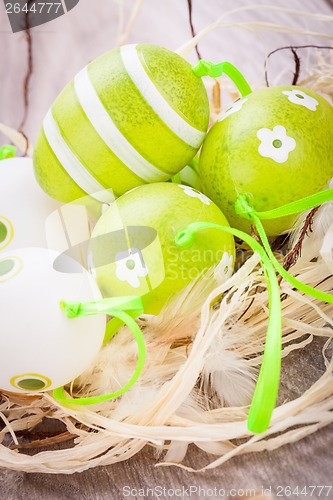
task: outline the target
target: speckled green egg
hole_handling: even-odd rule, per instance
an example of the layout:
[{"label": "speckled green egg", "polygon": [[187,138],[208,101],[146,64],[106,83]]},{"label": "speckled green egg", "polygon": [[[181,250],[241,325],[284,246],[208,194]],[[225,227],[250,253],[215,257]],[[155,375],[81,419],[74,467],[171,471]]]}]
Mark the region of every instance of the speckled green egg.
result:
[{"label": "speckled green egg", "polygon": [[200,192],[188,186],[170,183],[158,183],[137,187],[116,200],[101,217],[93,231],[90,247],[90,268],[95,275],[99,287],[104,297],[125,296],[141,296],[146,313],[158,314],[167,300],[224,258],[226,263],[225,271],[231,274],[234,265],[235,249],[233,236],[217,229],[208,229],[198,232],[189,247],[181,248],[175,245],[175,238],[178,233],[186,229],[189,224],[196,222],[208,222],[224,225],[228,224],[223,214],[213,202]]},{"label": "speckled green egg", "polygon": [[44,190],[53,197],[65,203],[89,194],[104,202],[110,202],[113,196],[105,190],[111,189],[116,197],[141,184],[166,181],[182,169],[194,157],[202,143],[208,126],[209,116],[209,105],[206,91],[201,79],[193,73],[191,65],[175,53],[157,46],[144,44],[140,45],[127,45],[104,54],[84,68],[65,88],[56,100],[47,114],[37,140],[34,153],[34,165],[36,178]]},{"label": "speckled green egg", "polygon": [[[269,210],[325,189],[333,175],[332,147],[333,143],[333,108],[326,99],[309,89],[296,86],[278,86],[256,91],[244,98],[235,102],[231,108],[221,114],[205,139],[200,158],[199,173],[204,193],[216,203],[226,216],[231,226],[250,232],[250,222],[240,217],[235,213],[234,204],[239,194],[246,194],[251,205],[258,211]],[[291,228],[295,217],[285,217],[279,219],[262,221],[268,235],[276,235]]]}]

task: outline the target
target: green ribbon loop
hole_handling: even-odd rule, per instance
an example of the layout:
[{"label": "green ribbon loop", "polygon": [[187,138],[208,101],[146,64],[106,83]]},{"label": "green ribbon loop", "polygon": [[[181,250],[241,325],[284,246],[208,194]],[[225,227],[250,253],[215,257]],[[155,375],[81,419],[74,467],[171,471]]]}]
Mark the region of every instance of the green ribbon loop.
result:
[{"label": "green ribbon loop", "polygon": [[208,76],[215,78],[219,77],[223,74],[226,74],[234,83],[238,89],[242,97],[249,95],[252,91],[248,83],[245,78],[242,74],[234,65],[229,62],[222,62],[218,64],[203,60],[200,60],[192,69],[195,75],[199,77]]},{"label": "green ribbon loop", "polygon": [[268,428],[272,413],[275,407],[279,387],[281,366],[282,328],[281,302],[280,297],[280,289],[274,267],[262,246],[256,240],[246,233],[236,229],[212,223],[204,222],[190,224],[185,230],[178,233],[175,238],[176,245],[182,247],[187,247],[193,242],[195,233],[202,230],[211,229],[218,229],[235,236],[246,242],[261,258],[262,264],[267,282],[267,286],[269,307],[269,313],[265,347],[262,364],[257,382],[248,416],[248,427],[251,432],[258,433],[264,432]]},{"label": "green ribbon loop", "polygon": [[[116,320],[119,327],[125,324],[130,328],[137,343],[138,349],[138,361],[134,373],[128,382],[120,389],[114,393],[80,398],[71,398],[65,395],[65,391],[63,386],[58,388],[53,391],[53,397],[59,402],[64,405],[72,404],[77,405],[88,405],[101,403],[119,397],[129,390],[137,381],[144,367],[146,356],[146,348],[144,338],[140,328],[134,320],[132,316],[138,316],[143,313],[143,305],[140,297],[120,297],[118,298],[103,299],[96,302],[81,303],[73,302],[61,302],[61,306],[68,317],[71,318],[89,316],[97,314],[107,314],[114,317],[111,321]],[[106,337],[110,340],[118,330],[112,327],[112,333],[109,331]]]},{"label": "green ribbon loop", "polygon": [[333,303],[333,295],[323,292],[303,283],[293,276],[279,263],[271,249],[268,239],[260,219],[272,219],[285,216],[293,215],[318,206],[322,204],[333,200],[333,189],[328,189],[312,195],[269,211],[261,212],[257,212],[249,203],[245,195],[239,195],[234,206],[237,214],[252,221],[256,228],[265,250],[270,260],[279,274],[296,289],[318,300],[330,303]]},{"label": "green ribbon loop", "polygon": [[[327,189],[322,191],[287,204],[268,211],[258,212],[251,207],[251,212],[256,214],[257,217],[262,220],[274,219],[286,216],[294,215],[314,208],[333,200],[333,189]],[[237,200],[235,204],[235,208],[239,215],[242,215],[241,211],[237,211],[238,210],[242,210],[238,207],[239,203],[242,205],[242,201],[239,200],[244,196],[240,196]]]},{"label": "green ribbon loop", "polygon": [[15,157],[17,150],[15,146],[9,145],[5,145],[0,148],[0,160],[2,160]]},{"label": "green ribbon loop", "polygon": [[282,277],[286,281],[290,283],[293,287],[306,294],[318,300],[329,303],[333,304],[333,295],[328,293],[323,292],[312,287],[300,281],[293,276],[279,263],[271,249],[268,239],[263,226],[258,216],[254,213],[251,217],[258,232],[258,234],[261,239],[264,248],[272,263],[277,271]]},{"label": "green ribbon loop", "polygon": [[244,218],[251,219],[251,215],[254,211],[255,212],[254,208],[250,205],[246,196],[244,195],[239,195],[234,205],[235,211],[237,215],[239,215]]},{"label": "green ribbon loop", "polygon": [[117,297],[108,298],[93,302],[69,302],[61,301],[60,305],[64,311],[67,317],[71,318],[96,315],[97,314],[110,314],[110,310],[114,309],[119,310],[123,310],[129,313],[134,313],[136,317],[143,313],[143,306],[141,298],[136,296],[123,296]]}]

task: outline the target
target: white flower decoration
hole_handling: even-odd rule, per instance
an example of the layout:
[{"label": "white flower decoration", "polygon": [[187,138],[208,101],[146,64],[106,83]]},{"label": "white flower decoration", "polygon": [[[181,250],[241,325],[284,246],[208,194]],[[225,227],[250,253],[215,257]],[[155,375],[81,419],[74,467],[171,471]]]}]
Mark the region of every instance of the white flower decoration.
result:
[{"label": "white flower decoration", "polygon": [[271,130],[267,128],[263,128],[257,131],[257,136],[261,143],[258,148],[259,154],[264,157],[270,158],[278,163],[283,163],[287,161],[290,152],[296,148],[296,141],[291,137],[287,136],[285,127],[278,125]]},{"label": "white flower decoration", "polygon": [[130,248],[129,250],[117,253],[115,257],[116,265],[116,275],[119,280],[123,282],[127,282],[132,288],[139,288],[140,284],[139,277],[144,277],[148,275],[148,270],[144,262],[141,251],[136,248]]},{"label": "white flower decoration", "polygon": [[288,100],[293,103],[299,105],[303,106],[312,111],[316,111],[316,109],[319,103],[316,99],[310,96],[301,90],[295,89],[290,91],[287,90],[282,92],[284,95],[288,95]]},{"label": "white flower decoration", "polygon": [[183,189],[185,194],[191,197],[197,198],[203,203],[207,205],[210,205],[211,201],[209,198],[199,191],[189,186],[186,186],[179,184],[179,187]]},{"label": "white flower decoration", "polygon": [[217,121],[220,122],[224,120],[226,118],[231,114],[238,112],[243,106],[246,101],[248,101],[248,98],[242,98],[244,99],[240,99],[234,103],[231,107],[224,111],[218,116]]}]

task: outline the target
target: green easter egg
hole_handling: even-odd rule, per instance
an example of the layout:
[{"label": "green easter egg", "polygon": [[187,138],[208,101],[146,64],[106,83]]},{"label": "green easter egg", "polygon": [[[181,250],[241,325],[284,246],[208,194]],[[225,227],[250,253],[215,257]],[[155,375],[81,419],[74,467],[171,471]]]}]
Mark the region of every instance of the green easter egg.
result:
[{"label": "green easter egg", "polygon": [[[221,114],[207,136],[203,145],[198,172],[201,179],[204,193],[216,203],[226,216],[231,226],[250,232],[250,222],[240,217],[235,213],[234,204],[239,194],[245,194],[253,207],[258,211],[266,211],[320,191],[326,188],[333,174],[332,147],[333,141],[333,108],[324,98],[311,90],[295,86],[279,86],[256,91],[244,98],[235,102],[231,108]],[[291,228],[295,219],[295,216],[262,221],[268,235],[277,235]]]},{"label": "green easter egg", "polygon": [[175,53],[157,46],[143,44],[139,45],[126,45],[102,55],[77,74],[73,81],[69,83],[55,101],[45,118],[35,146],[34,157],[35,175],[42,188],[53,197],[64,202],[69,202],[89,194],[104,202],[110,202],[113,196],[104,190],[111,189],[116,197],[141,184],[164,181],[168,180],[190,162],[203,142],[209,119],[209,105],[206,91],[201,79],[193,73],[191,65]]},{"label": "green easter egg", "polygon": [[175,245],[175,236],[191,223],[204,221],[224,225],[228,225],[225,217],[215,204],[204,195],[191,187],[170,183],[157,183],[138,187],[123,195],[107,209],[98,222],[93,232],[90,247],[90,267],[96,278],[102,294],[107,297],[136,295],[142,297],[146,313],[158,314],[168,299],[221,260],[226,252],[227,263],[226,272],[231,272],[234,264],[235,248],[233,237],[216,228],[198,232],[189,247],[181,248]]}]

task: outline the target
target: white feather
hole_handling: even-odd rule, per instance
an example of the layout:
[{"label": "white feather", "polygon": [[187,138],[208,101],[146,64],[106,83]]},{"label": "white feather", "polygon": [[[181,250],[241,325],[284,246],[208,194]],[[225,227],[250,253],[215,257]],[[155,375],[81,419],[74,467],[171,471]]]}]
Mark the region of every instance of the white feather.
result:
[{"label": "white feather", "polygon": [[320,251],[320,255],[323,260],[326,264],[331,273],[333,273],[333,224],[331,224],[324,238]]},{"label": "white feather", "polygon": [[219,336],[213,341],[206,358],[202,376],[203,380],[203,390],[207,395],[215,392],[220,406],[245,406],[249,404],[254,390],[255,380],[254,373],[252,373],[245,359],[232,349],[232,340],[230,334],[227,336],[225,331],[221,330]]},{"label": "white feather", "polygon": [[[320,255],[321,249],[325,238],[333,222],[333,202],[329,202],[322,205],[314,216],[313,223],[311,229],[307,234],[303,242],[300,258],[298,259],[298,263],[302,265],[305,261],[309,262]],[[290,243],[291,249],[297,243],[306,217],[310,211],[306,211],[299,216],[292,234]],[[330,187],[333,187],[333,178],[330,183]]]}]

